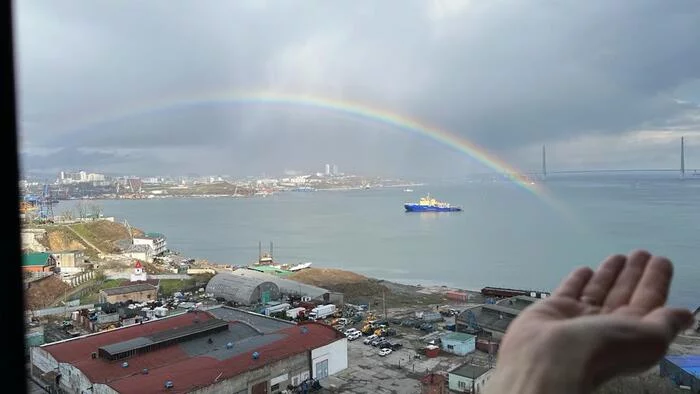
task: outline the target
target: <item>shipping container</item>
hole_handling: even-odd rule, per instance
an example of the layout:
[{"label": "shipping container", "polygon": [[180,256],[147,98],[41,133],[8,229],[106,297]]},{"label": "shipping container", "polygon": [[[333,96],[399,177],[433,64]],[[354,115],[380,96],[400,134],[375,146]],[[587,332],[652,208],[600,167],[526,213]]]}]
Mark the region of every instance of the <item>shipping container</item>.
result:
[{"label": "shipping container", "polygon": [[468,294],[463,292],[453,291],[450,291],[446,292],[446,297],[449,299],[453,300],[466,302],[468,299]]}]

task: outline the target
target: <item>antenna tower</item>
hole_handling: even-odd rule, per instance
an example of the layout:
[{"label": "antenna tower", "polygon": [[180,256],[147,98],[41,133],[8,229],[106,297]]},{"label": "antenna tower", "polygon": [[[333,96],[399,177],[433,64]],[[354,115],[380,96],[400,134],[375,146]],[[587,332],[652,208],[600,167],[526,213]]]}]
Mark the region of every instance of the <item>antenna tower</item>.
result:
[{"label": "antenna tower", "polygon": [[685,160],[684,141],[684,137],[681,137],[681,150],[680,161],[681,159],[680,168],[680,174],[681,178],[684,178],[685,174]]}]

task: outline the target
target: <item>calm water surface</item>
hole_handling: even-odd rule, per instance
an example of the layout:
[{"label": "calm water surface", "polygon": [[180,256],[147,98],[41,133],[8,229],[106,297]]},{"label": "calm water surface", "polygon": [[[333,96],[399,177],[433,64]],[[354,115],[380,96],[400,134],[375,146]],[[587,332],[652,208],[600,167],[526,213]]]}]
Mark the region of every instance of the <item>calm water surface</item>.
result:
[{"label": "calm water surface", "polygon": [[[566,209],[569,214],[563,214],[533,194],[513,184],[493,183],[469,183],[413,187],[413,194],[396,188],[336,192],[282,193],[267,198],[169,199],[100,201],[106,215],[128,220],[132,226],[166,234],[170,247],[187,255],[225,264],[248,264],[257,258],[259,240],[266,246],[273,241],[276,261],[293,263],[311,261],[317,266],[338,267],[381,278],[409,283],[452,285],[467,288],[494,286],[551,289],[576,265],[595,265],[608,254],[642,248],[670,257],[675,262],[676,274],[671,296],[673,304],[694,308],[700,304],[700,265],[696,263],[700,250],[700,181],[681,181],[670,176],[589,176],[573,178],[551,178],[543,185]],[[439,199],[464,206],[464,212],[435,214],[404,213],[402,202],[416,200],[428,191]],[[63,202],[55,207],[57,213],[75,202]]]}]

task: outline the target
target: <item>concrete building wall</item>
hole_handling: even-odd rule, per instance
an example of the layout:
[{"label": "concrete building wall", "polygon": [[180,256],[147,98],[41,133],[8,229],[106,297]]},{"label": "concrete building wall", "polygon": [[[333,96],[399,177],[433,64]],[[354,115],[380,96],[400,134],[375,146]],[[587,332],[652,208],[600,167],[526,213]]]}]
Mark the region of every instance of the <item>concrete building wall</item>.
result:
[{"label": "concrete building wall", "polygon": [[[252,387],[263,382],[266,384],[268,393],[278,393],[286,389],[287,385],[293,384],[293,378],[306,374],[307,378],[309,371],[309,356],[308,351],[262,367],[234,377],[191,392],[198,394],[239,393],[251,393]],[[272,390],[274,385],[277,385],[278,390]],[[176,378],[172,382],[177,385]]]},{"label": "concrete building wall", "polygon": [[[92,393],[97,394],[119,394],[119,393],[107,385],[105,384],[101,384],[97,383],[92,385],[93,388]],[[88,394],[91,391],[87,391]]]},{"label": "concrete building wall", "polygon": [[157,291],[154,287],[154,289],[147,290],[122,294],[111,295],[107,295],[104,291],[100,291],[100,302],[104,303],[105,302],[113,303],[122,302],[129,300],[136,302],[144,302],[157,299]]},{"label": "concrete building wall", "polygon": [[312,378],[323,378],[332,375],[345,369],[348,367],[347,348],[347,340],[345,337],[327,345],[316,349],[311,350],[312,366]]},{"label": "concrete building wall", "polygon": [[51,355],[41,347],[35,347],[31,349],[30,358],[33,369],[36,369],[38,374],[46,373],[47,372],[52,371],[58,368],[58,363],[52,355]]},{"label": "concrete building wall", "polygon": [[[89,392],[89,388],[92,387],[92,382],[77,368],[70,364],[64,363],[59,363],[59,372],[61,373],[61,377],[59,381],[59,387],[64,390],[70,393],[80,393]],[[116,393],[113,389],[110,393]]]},{"label": "concrete building wall", "polygon": [[159,238],[152,238],[146,237],[142,238],[138,237],[133,237],[133,245],[149,245],[153,250],[154,255],[159,255],[167,251],[167,247],[166,240],[163,238],[157,237]]},{"label": "concrete building wall", "polygon": [[471,392],[472,386],[474,390],[473,393],[478,394],[483,393],[484,386],[488,381],[491,375],[492,370],[490,370],[475,379],[470,378],[450,373],[449,378],[448,386],[450,390],[457,392]]},{"label": "concrete building wall", "polygon": [[84,253],[81,251],[68,251],[66,252],[61,252],[53,253],[53,255],[56,260],[56,266],[63,268],[72,268],[76,267],[83,262],[84,257]]},{"label": "concrete building wall", "polygon": [[466,355],[474,351],[476,346],[476,337],[472,336],[472,337],[466,340],[452,340],[443,338],[441,343],[441,347],[443,351],[462,356]]},{"label": "concrete building wall", "polygon": [[153,252],[149,249],[145,251],[133,251],[125,252],[124,255],[128,256],[128,257],[149,263],[153,263]]}]

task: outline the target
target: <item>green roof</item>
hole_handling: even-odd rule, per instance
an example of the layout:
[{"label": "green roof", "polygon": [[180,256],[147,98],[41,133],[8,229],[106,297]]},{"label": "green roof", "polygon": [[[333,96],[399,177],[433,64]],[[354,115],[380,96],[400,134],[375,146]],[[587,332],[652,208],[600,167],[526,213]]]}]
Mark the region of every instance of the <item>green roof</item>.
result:
[{"label": "green roof", "polygon": [[444,340],[448,340],[460,342],[465,342],[470,340],[474,338],[474,335],[467,334],[465,333],[454,332],[443,336],[441,339],[444,341]]},{"label": "green roof", "polygon": [[247,267],[249,268],[257,271],[266,273],[282,277],[291,275],[294,272],[290,271],[281,269],[270,266],[262,265],[259,265],[255,266]]},{"label": "green roof", "polygon": [[41,252],[34,252],[32,253],[27,253],[23,254],[22,261],[22,266],[45,266],[50,255],[49,253]]}]

